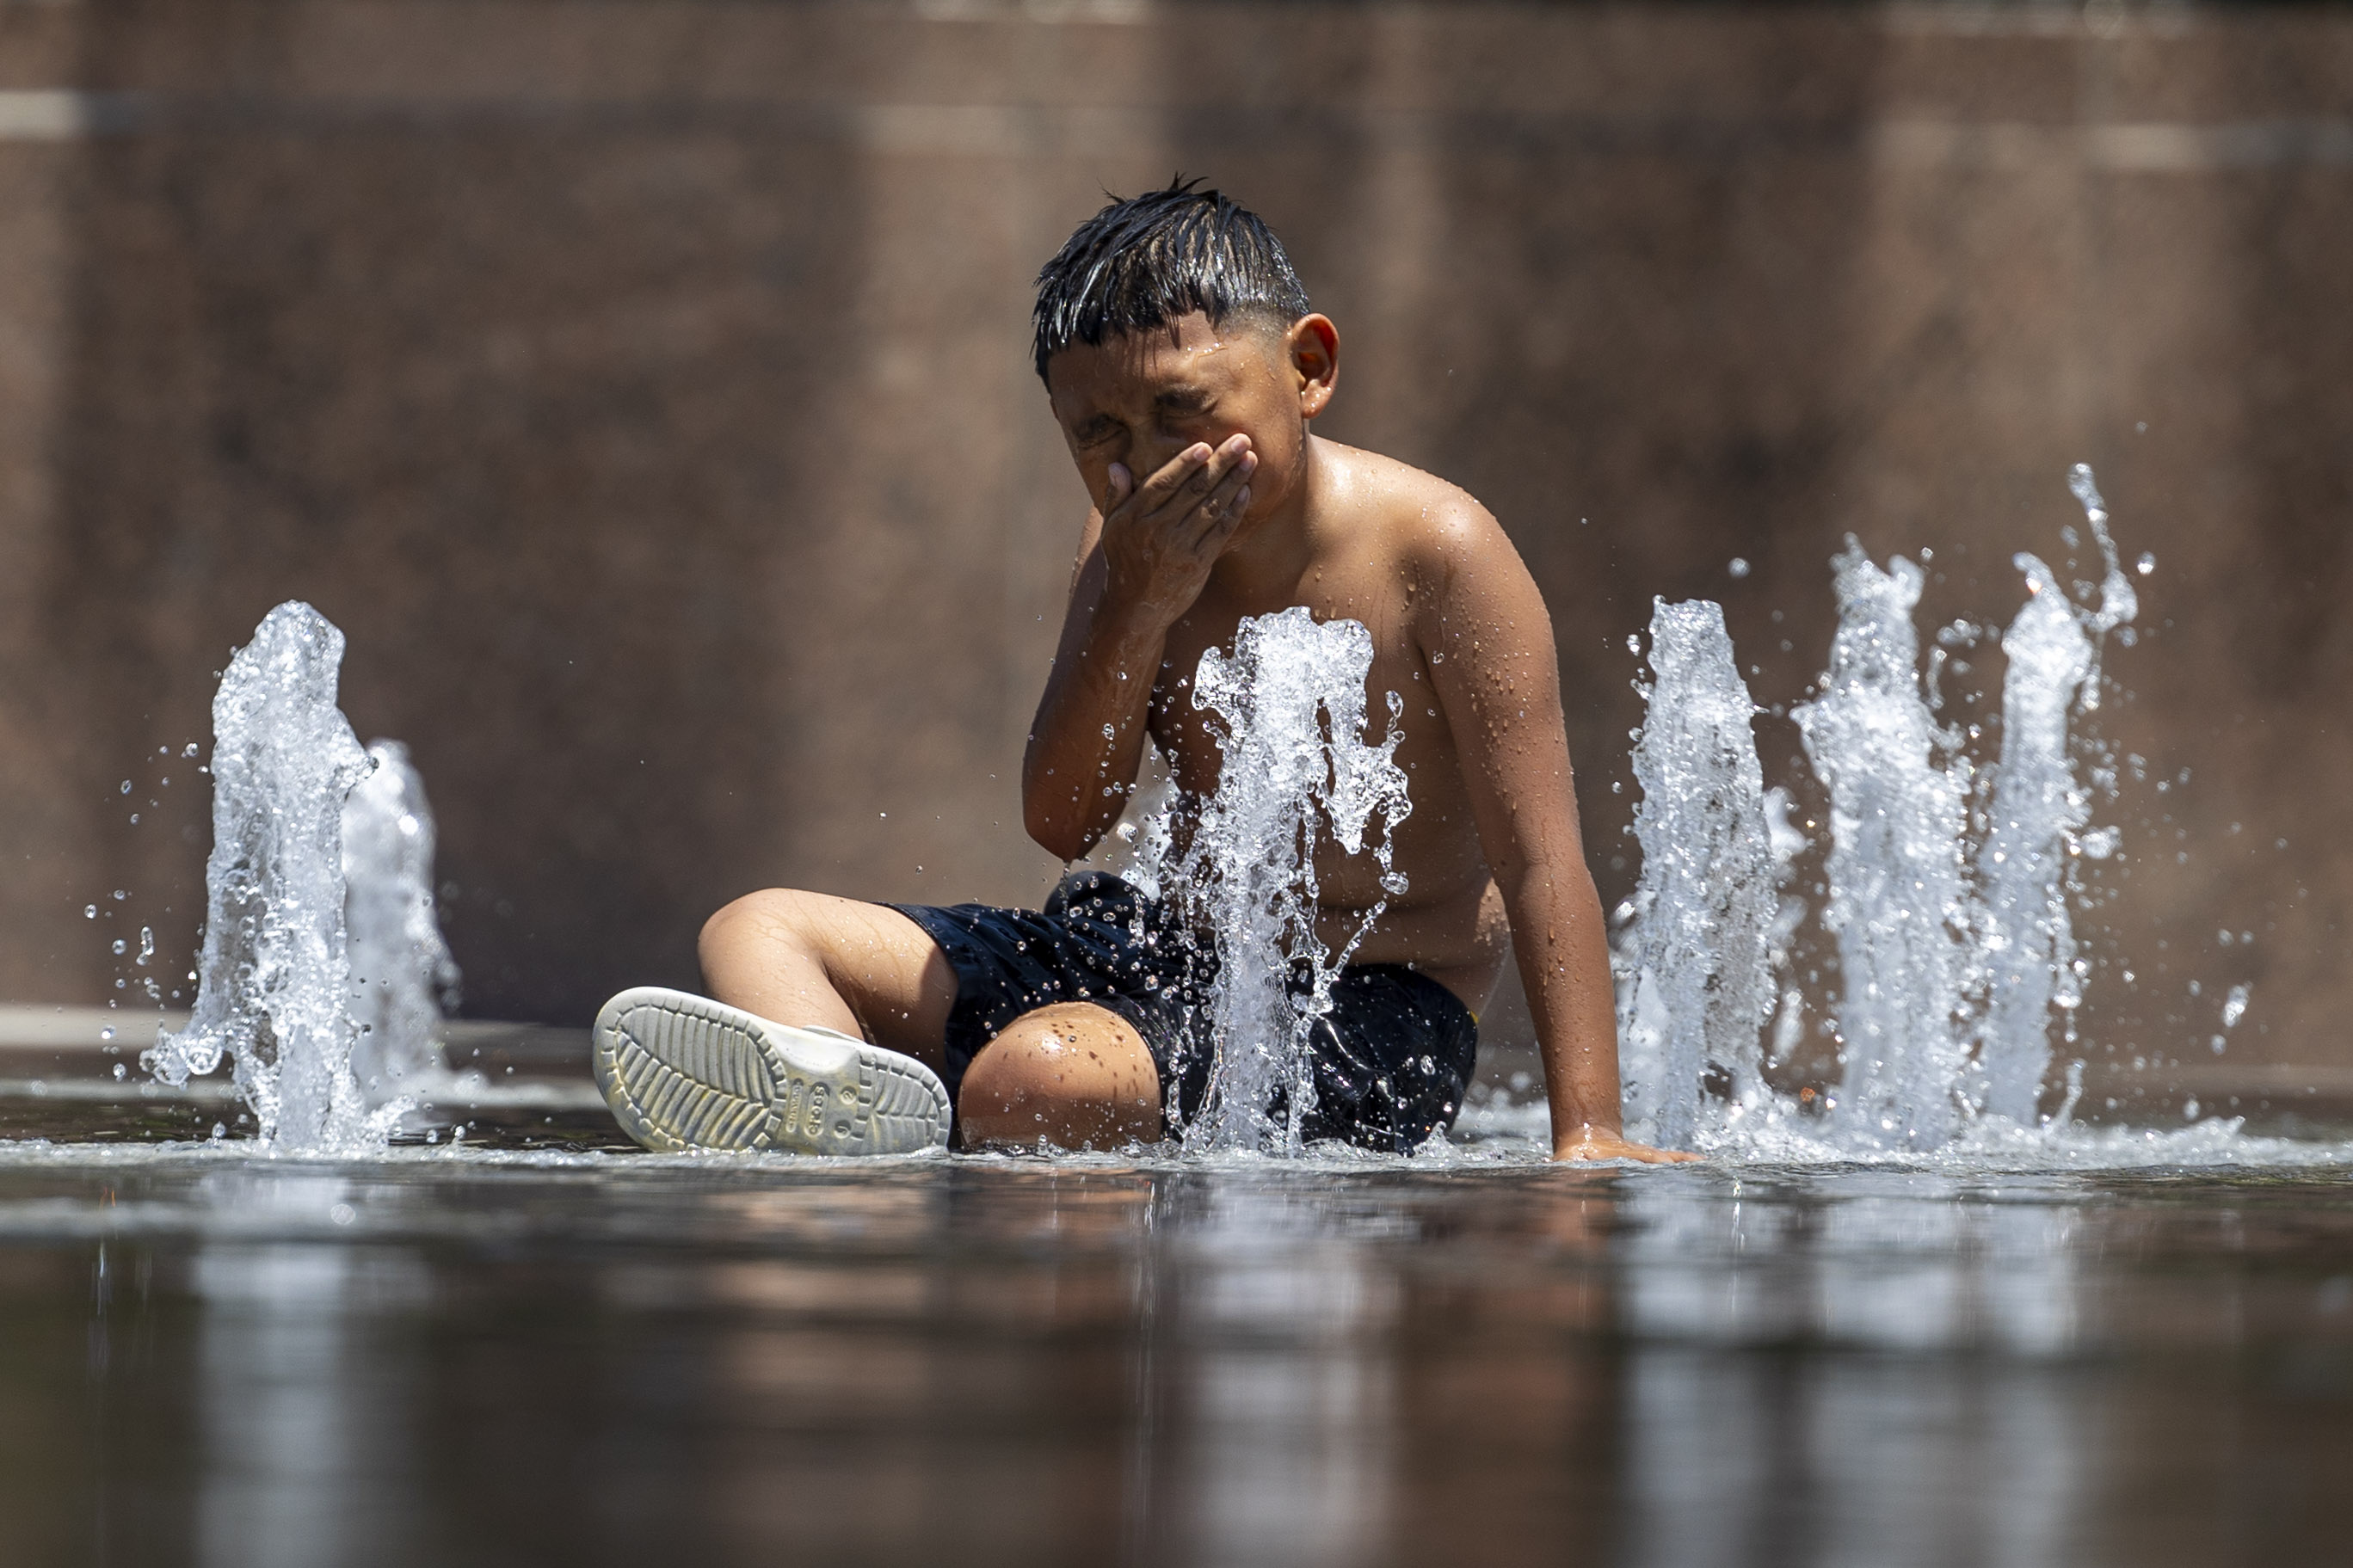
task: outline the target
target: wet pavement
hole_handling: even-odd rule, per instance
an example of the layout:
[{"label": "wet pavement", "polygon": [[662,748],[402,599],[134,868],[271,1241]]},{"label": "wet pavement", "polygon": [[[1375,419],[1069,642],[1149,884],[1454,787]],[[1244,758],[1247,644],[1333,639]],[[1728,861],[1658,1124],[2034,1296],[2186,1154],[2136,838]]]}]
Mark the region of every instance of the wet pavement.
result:
[{"label": "wet pavement", "polygon": [[587,1114],[525,1115],[359,1163],[250,1160],[237,1150],[22,1142],[95,1127],[100,1109],[22,1103],[0,1152],[0,1511],[9,1562],[264,1564],[565,1562],[1087,1563],[2189,1564],[2353,1563],[2353,1168],[2046,1173],[1739,1168],[1573,1172],[1519,1163],[1156,1165],[1113,1161],[690,1162],[568,1152],[606,1141]]}]

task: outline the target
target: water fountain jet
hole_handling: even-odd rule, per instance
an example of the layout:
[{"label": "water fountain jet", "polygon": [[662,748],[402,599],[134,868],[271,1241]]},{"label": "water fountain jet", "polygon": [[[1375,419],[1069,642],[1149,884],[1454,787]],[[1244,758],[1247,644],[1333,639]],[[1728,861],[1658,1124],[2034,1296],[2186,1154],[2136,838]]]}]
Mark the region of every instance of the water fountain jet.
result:
[{"label": "water fountain jet", "polygon": [[1315,850],[1320,841],[1351,856],[1371,849],[1389,894],[1405,890],[1390,862],[1389,835],[1410,811],[1405,774],[1394,760],[1403,699],[1389,693],[1388,731],[1380,743],[1365,742],[1373,639],[1362,623],[1340,619],[1319,625],[1304,606],[1240,622],[1230,657],[1210,648],[1200,659],[1191,699],[1218,735],[1221,756],[1219,784],[1201,807],[1161,887],[1194,910],[1193,929],[1212,933],[1219,967],[1210,1020],[1214,1056],[1208,1095],[1183,1137],[1188,1150],[1247,1148],[1297,1153],[1313,1104],[1308,1032],[1329,1007],[1331,984],[1384,906],[1368,910],[1355,936],[1334,953],[1318,938]]},{"label": "water fountain jet", "polygon": [[454,1004],[459,974],[436,919],[433,878],[437,830],[420,776],[399,742],[378,740],[367,748],[375,768],[350,792],[342,813],[342,855],[346,881],[347,948],[352,972],[352,1011],[360,1026],[351,1057],[353,1074],[371,1107],[438,1086],[448,1076],[437,1031]]},{"label": "water fountain jet", "polygon": [[[357,828],[358,924],[375,977],[437,976],[448,962],[437,928],[421,942],[414,879],[430,875],[430,830],[419,790],[396,747],[373,757],[361,748],[335,698],[344,636],[309,605],[291,601],[272,610],[230,662],[214,700],[214,845],[206,865],[207,906],[197,996],[187,1027],[161,1040],[142,1059],[161,1081],[178,1087],[233,1058],[233,1079],[270,1152],[344,1155],[378,1150],[413,1100],[362,1084],[353,1062],[378,1072],[390,1050],[407,1071],[433,1048],[411,984],[365,1009],[390,1023],[383,1040],[364,1050],[352,963],[345,830]],[[390,820],[396,837],[405,817],[423,829],[422,860],[406,847],[382,871],[375,824],[385,804],[402,807]],[[421,921],[431,926],[428,883]],[[355,789],[389,766],[373,788]]]},{"label": "water fountain jet", "polygon": [[[1663,1147],[1691,1149],[1704,1121],[1712,1132],[1772,1106],[1759,1050],[1759,1026],[1775,996],[1767,955],[1778,902],[1765,792],[1750,721],[1757,710],[1737,670],[1720,606],[1707,600],[1671,605],[1659,599],[1651,620],[1647,721],[1632,763],[1643,793],[1633,825],[1643,856],[1634,921],[1613,955],[1626,975],[1620,1034],[1628,1135]],[[1712,1071],[1725,1075],[1727,1094],[1704,1096],[1702,1079]]]}]

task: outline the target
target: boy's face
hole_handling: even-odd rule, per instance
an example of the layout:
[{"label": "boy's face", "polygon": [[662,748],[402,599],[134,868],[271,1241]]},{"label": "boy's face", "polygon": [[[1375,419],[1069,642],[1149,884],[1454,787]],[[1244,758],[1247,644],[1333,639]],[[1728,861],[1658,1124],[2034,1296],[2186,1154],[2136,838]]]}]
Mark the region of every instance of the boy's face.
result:
[{"label": "boy's face", "polygon": [[1303,476],[1307,423],[1329,402],[1336,369],[1336,333],[1326,318],[1312,314],[1285,328],[1239,313],[1214,328],[1203,313],[1194,312],[1166,327],[1114,337],[1099,345],[1073,344],[1049,360],[1047,381],[1050,404],[1092,500],[1106,510],[1114,464],[1126,470],[1130,489],[1198,441],[1215,447],[1237,432],[1247,436],[1258,458],[1244,528],[1291,502]]}]

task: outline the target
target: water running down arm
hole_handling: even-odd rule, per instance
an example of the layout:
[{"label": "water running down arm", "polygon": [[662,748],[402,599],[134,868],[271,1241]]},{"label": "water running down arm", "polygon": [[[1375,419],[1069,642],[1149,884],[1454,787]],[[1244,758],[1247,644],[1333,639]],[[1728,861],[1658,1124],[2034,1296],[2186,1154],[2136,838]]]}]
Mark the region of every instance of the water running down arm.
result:
[{"label": "water running down arm", "polygon": [[1250,500],[1248,479],[1256,464],[1246,437],[1235,436],[1215,448],[1199,442],[1186,449],[1137,489],[1122,466],[1113,465],[1104,506],[1088,516],[1060,644],[1025,752],[1022,787],[1026,829],[1036,842],[1064,861],[1079,859],[1119,820],[1141,762],[1152,695],[1170,627],[1191,607]]},{"label": "water running down arm", "polygon": [[1495,520],[1472,505],[1441,528],[1436,594],[1422,600],[1417,631],[1461,766],[1482,848],[1506,906],[1514,953],[1535,1023],[1549,1102],[1555,1160],[1690,1158],[1629,1142],[1623,1138],[1613,995],[1602,913],[1583,849],[1560,699],[1557,659],[1547,610],[1534,582]]}]

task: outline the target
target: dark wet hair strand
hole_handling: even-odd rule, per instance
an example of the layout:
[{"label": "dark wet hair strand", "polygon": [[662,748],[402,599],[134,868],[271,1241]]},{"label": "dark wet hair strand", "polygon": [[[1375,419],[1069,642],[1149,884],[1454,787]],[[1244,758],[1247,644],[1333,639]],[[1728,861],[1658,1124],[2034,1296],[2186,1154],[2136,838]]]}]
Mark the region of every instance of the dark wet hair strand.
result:
[{"label": "dark wet hair strand", "polygon": [[1282,245],[1261,217],[1215,190],[1179,175],[1167,188],[1113,201],[1081,226],[1039,275],[1033,320],[1035,366],[1042,381],[1050,357],[1075,343],[1099,344],[1110,338],[1162,328],[1198,310],[1217,326],[1234,315],[1260,315],[1286,326],[1310,311],[1309,299]]}]

